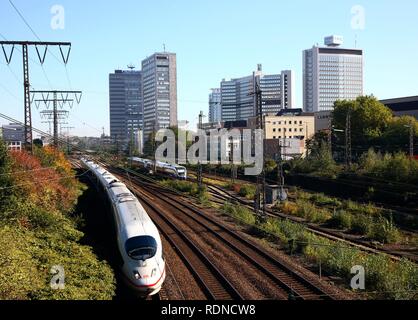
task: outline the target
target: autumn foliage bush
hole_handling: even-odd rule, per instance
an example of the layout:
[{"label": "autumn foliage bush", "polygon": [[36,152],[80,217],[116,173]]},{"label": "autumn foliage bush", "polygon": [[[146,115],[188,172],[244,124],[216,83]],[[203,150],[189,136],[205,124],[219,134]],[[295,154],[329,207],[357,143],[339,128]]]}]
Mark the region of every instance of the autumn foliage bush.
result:
[{"label": "autumn foliage bush", "polygon": [[[8,152],[0,140],[0,300],[59,299],[67,300],[78,299],[112,299],[115,289],[115,279],[112,271],[107,263],[98,259],[91,248],[80,243],[84,235],[79,229],[73,215],[78,198],[82,193],[85,187],[76,180],[76,174],[72,169],[64,154],[50,147],[36,149],[33,155],[23,152]],[[58,265],[65,269],[65,290],[52,290],[50,284],[52,276],[51,268]]]}]

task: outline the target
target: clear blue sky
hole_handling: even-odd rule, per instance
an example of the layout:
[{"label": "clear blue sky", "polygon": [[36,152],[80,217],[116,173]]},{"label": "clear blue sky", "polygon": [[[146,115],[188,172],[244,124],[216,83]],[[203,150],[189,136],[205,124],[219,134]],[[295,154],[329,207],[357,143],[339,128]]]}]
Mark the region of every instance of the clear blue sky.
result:
[{"label": "clear blue sky", "polygon": [[[164,42],[168,51],[178,53],[178,78],[179,120],[188,120],[195,124],[199,110],[206,112],[209,89],[218,86],[221,79],[249,75],[262,62],[265,73],[277,73],[284,69],[294,69],[297,79],[297,104],[302,105],[302,50],[309,48],[316,43],[322,43],[324,36],[335,34],[345,36],[345,47],[354,47],[357,34],[357,47],[365,49],[365,92],[383,98],[418,95],[418,2],[414,0],[387,1],[383,0],[337,1],[326,0],[304,1],[261,0],[257,1],[241,0],[162,0],[150,1],[136,0],[102,1],[61,0],[47,1],[12,0],[41,39],[45,41],[71,41],[73,46],[68,67],[68,81],[65,67],[49,54],[43,69],[31,61],[31,84],[36,89],[50,89],[47,78],[55,89],[79,89],[84,91],[82,103],[75,107],[69,120],[71,126],[76,126],[75,135],[100,135],[101,127],[109,128],[108,111],[108,74],[115,69],[124,68],[130,63],[139,66],[142,59],[156,51],[162,51]],[[9,69],[0,51],[0,111],[16,118],[23,120],[23,96],[21,54],[16,51]],[[37,40],[11,6],[8,0],[0,0],[0,33],[9,40]],[[51,29],[51,7],[57,3],[65,8],[65,30],[55,30]],[[364,30],[354,30],[351,25],[352,17],[351,8],[356,5],[362,5],[366,11]],[[33,106],[34,126],[46,129],[47,125],[41,123],[38,110]],[[37,60],[36,51],[31,50],[31,58]],[[58,49],[50,49],[58,56]]]}]

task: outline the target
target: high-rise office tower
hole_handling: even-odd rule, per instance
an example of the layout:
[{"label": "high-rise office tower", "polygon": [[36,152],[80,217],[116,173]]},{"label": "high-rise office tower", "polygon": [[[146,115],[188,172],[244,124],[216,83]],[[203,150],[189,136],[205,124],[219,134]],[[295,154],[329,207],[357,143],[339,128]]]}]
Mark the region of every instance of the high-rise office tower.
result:
[{"label": "high-rise office tower", "polygon": [[176,54],[163,52],[165,53],[156,53],[142,61],[142,89],[144,112],[144,140],[148,141],[151,133],[156,130],[177,126],[177,77]]},{"label": "high-rise office tower", "polygon": [[342,99],[353,100],[363,94],[363,50],[357,49],[347,49],[339,47],[344,43],[342,37],[338,36],[325,37],[325,47],[316,46],[303,52],[303,84],[304,110],[307,112],[316,112],[333,110],[334,102]]},{"label": "high-rise office tower", "polygon": [[293,71],[289,70],[284,70],[286,71],[282,71],[281,76],[280,83],[281,81],[281,97],[280,95],[281,103],[281,109],[292,109],[297,107],[296,105],[295,82],[295,75]]},{"label": "high-rise office tower", "polygon": [[110,117],[110,133],[112,139],[117,139],[119,144],[126,147],[128,143],[137,132],[143,128],[143,111],[141,85],[141,71],[127,70],[117,70],[109,76]]},{"label": "high-rise office tower", "polygon": [[218,122],[222,121],[222,113],[221,96],[221,92],[220,88],[215,88],[217,89],[211,89],[211,92],[209,96],[209,122],[211,123]]},{"label": "high-rise office tower", "polygon": [[253,94],[256,92],[255,88],[257,81],[260,85],[262,93],[262,106],[263,114],[277,114],[280,110],[294,107],[294,76],[292,71],[284,71],[280,74],[268,75],[263,74],[261,65],[258,65],[257,70],[251,75],[246,77],[229,80],[222,80],[221,86],[222,121],[229,121],[244,120],[257,115],[256,96]]}]

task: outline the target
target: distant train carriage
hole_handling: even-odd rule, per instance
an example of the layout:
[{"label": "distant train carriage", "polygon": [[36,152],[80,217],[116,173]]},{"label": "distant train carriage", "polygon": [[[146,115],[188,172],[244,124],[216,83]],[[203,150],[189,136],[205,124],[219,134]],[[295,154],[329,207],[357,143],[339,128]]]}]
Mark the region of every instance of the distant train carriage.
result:
[{"label": "distant train carriage", "polygon": [[[178,165],[161,162],[157,160],[156,167],[158,173],[167,175],[176,179],[187,180],[187,171],[186,167]],[[137,167],[142,168],[146,170],[154,170],[154,162],[151,160],[135,157],[131,157],[133,158],[128,158],[128,161],[131,161],[134,166]]]}]

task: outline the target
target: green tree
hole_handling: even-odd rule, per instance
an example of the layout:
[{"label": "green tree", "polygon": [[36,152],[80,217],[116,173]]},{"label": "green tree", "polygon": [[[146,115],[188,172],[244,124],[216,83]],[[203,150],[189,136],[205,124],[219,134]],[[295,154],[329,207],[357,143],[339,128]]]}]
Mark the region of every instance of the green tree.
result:
[{"label": "green tree", "polygon": [[409,151],[410,137],[410,126],[412,126],[414,131],[414,141],[416,142],[418,139],[418,121],[414,117],[408,116],[404,116],[400,117],[394,117],[382,137],[381,142],[385,147],[386,150],[392,152],[400,151],[407,152]]},{"label": "green tree", "polygon": [[295,173],[315,174],[315,175],[327,177],[334,178],[338,175],[340,169],[337,165],[333,158],[329,148],[326,144],[320,144],[319,148],[312,151],[306,158],[302,159],[295,159],[290,162],[291,171]]},{"label": "green tree", "polygon": [[[393,115],[390,109],[381,103],[373,96],[362,96],[353,101],[343,100],[336,101],[334,105],[334,110],[332,114],[333,118],[333,125],[335,129],[346,130],[346,121],[348,112],[351,112],[351,130],[353,149],[358,148],[366,151],[372,144],[380,139],[389,126],[393,119]],[[337,139],[337,143],[342,146],[345,142],[345,138],[342,134]]]},{"label": "green tree", "polygon": [[321,149],[322,146],[328,144],[329,136],[328,132],[324,130],[316,133],[315,134],[312,138],[307,140],[307,145],[308,153],[317,152]]}]

